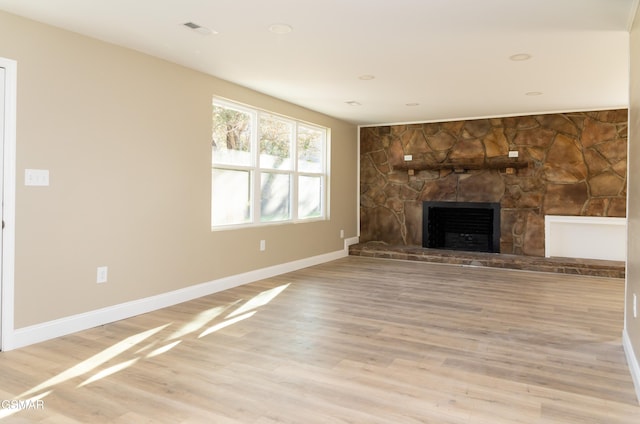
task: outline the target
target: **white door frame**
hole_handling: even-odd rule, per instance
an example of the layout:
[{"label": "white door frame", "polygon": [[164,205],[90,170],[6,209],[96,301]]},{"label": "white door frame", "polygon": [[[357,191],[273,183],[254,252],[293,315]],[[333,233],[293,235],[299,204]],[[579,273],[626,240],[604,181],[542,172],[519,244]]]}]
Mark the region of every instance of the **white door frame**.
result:
[{"label": "white door frame", "polygon": [[14,279],[15,257],[15,206],[16,184],[16,134],[17,80],[17,61],[0,57],[0,68],[4,68],[4,114],[3,137],[3,141],[2,168],[2,219],[4,223],[0,247],[1,255],[0,294],[0,350],[9,350],[13,348],[14,323]]}]

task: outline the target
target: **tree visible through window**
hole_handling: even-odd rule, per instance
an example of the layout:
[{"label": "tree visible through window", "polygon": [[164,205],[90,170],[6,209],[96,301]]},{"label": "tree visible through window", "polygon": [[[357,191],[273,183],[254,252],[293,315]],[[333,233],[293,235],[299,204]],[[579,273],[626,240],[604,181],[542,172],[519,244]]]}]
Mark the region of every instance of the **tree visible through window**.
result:
[{"label": "tree visible through window", "polygon": [[213,99],[212,173],[212,227],[247,225],[274,222],[322,219],[326,217],[325,207],[327,194],[327,129],[232,103]]}]

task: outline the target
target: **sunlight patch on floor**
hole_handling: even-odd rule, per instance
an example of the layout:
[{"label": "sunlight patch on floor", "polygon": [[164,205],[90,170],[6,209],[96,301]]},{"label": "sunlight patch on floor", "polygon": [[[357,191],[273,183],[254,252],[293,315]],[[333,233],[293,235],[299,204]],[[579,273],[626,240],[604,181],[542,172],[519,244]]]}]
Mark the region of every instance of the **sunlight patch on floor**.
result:
[{"label": "sunlight patch on floor", "polygon": [[221,314],[226,310],[241,301],[239,300],[228,305],[220,306],[203,311],[197,315],[194,319],[187,323],[167,337],[166,340],[167,341],[179,338],[196,331],[200,329]]},{"label": "sunlight patch on floor", "polygon": [[162,354],[167,352],[177,345],[182,342],[182,340],[178,340],[174,342],[164,346],[158,348],[146,355],[147,358],[151,358]]},{"label": "sunlight patch on floor", "polygon": [[231,318],[235,316],[243,314],[248,311],[252,310],[265,305],[270,302],[287,288],[289,287],[290,283],[288,283],[263,292],[262,292],[254,297],[248,301],[243,305],[225,317],[227,318]]},{"label": "sunlight patch on floor", "polygon": [[253,311],[248,313],[247,313],[217,324],[209,328],[200,334],[197,338],[201,338],[227,327],[232,325],[238,322],[249,318],[253,316],[257,311]]},{"label": "sunlight patch on floor", "polygon": [[81,383],[77,387],[79,388],[108,376],[116,373],[131,366],[137,362],[141,358],[135,358],[121,363],[120,363],[103,370]]},{"label": "sunlight patch on floor", "polygon": [[63,372],[20,395],[19,398],[25,397],[34,393],[64,382],[91,371],[126,351],[132,347],[145,340],[155,334],[166,328],[170,324],[166,324],[131,336],[123,340],[70,368]]}]

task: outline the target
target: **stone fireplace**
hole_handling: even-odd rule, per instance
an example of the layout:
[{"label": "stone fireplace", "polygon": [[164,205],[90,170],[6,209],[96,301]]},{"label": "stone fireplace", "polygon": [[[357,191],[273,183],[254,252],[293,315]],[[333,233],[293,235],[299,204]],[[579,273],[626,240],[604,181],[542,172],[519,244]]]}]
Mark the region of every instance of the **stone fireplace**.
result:
[{"label": "stone fireplace", "polygon": [[[626,215],[627,151],[627,109],[555,114],[432,123],[368,127],[360,128],[360,138],[361,242],[380,241],[392,245],[423,246],[422,202],[467,202],[498,203],[500,207],[500,253],[544,256],[545,242],[544,220],[547,215],[621,217]],[[518,152],[517,158],[510,157],[510,152]]]},{"label": "stone fireplace", "polygon": [[422,247],[466,251],[474,251],[496,253],[500,253],[500,203],[461,202],[423,202],[423,232]]}]

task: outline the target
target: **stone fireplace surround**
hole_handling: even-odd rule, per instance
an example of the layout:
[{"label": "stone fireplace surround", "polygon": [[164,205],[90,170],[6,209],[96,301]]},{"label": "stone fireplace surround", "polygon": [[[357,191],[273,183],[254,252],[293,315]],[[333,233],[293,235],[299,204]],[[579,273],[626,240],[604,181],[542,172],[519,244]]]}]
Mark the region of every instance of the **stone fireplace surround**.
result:
[{"label": "stone fireplace surround", "polygon": [[[501,228],[500,253],[544,257],[544,216],[550,215],[624,217],[626,212],[627,130],[627,109],[570,113],[361,128],[360,137],[361,243],[376,241],[399,246],[422,246],[422,201],[499,202],[501,206]],[[509,166],[508,151],[518,151],[518,167]],[[412,161],[404,161],[405,155],[412,155]]]}]

